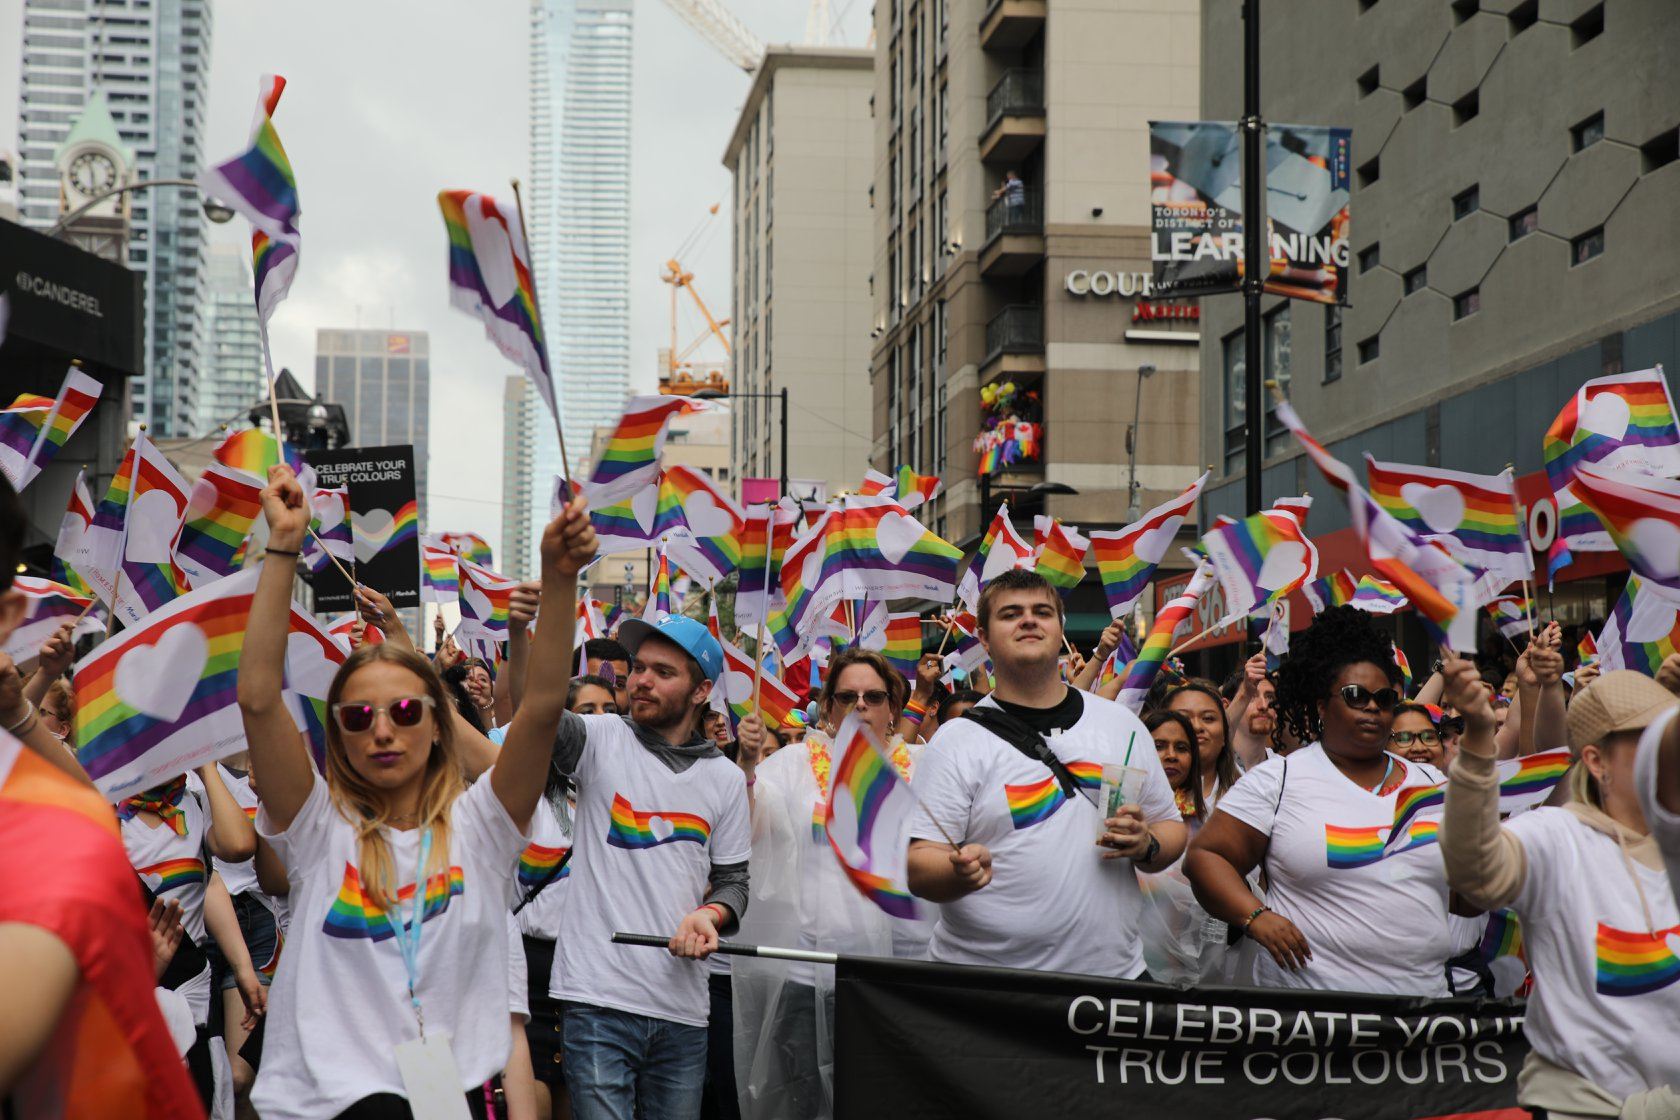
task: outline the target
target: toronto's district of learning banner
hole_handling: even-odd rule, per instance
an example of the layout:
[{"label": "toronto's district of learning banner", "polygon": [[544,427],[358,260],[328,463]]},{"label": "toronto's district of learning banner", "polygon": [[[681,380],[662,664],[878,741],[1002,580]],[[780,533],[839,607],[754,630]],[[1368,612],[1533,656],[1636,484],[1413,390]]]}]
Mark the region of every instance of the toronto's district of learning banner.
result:
[{"label": "toronto's district of learning banner", "polygon": [[[1240,134],[1234,122],[1150,122],[1153,285],[1157,297],[1194,296],[1239,290],[1242,276],[1243,218]],[[1351,165],[1351,129],[1316,126],[1268,124],[1264,145],[1266,201],[1271,261],[1265,291],[1326,303],[1346,303]]]},{"label": "toronto's district of learning banner", "polygon": [[1527,1051],[1520,1002],[1228,988],[1179,989],[1072,975],[845,957],[837,966],[836,1120],[1117,1116],[1135,1120],[1301,1118],[1511,1120],[1528,1115],[1516,1107],[1516,1077]]}]

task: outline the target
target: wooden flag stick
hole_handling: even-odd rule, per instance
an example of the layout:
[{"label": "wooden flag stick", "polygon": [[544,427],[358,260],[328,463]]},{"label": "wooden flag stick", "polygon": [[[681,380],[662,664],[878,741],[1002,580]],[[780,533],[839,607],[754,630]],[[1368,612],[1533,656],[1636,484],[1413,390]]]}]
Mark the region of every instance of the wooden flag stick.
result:
[{"label": "wooden flag stick", "polygon": [[1190,646],[1219,629],[1224,620],[1213,624],[1181,643],[1172,648],[1167,655],[1168,659],[1177,656]]},{"label": "wooden flag stick", "polygon": [[1528,581],[1525,577],[1522,582],[1525,618],[1527,622],[1529,636],[1532,643],[1535,636],[1535,630]]},{"label": "wooden flag stick", "polygon": [[940,644],[936,652],[936,656],[942,656],[951,635],[956,628],[954,623],[947,619],[945,623],[945,631]]},{"label": "wooden flag stick", "polygon": [[[521,237],[529,256],[530,242],[524,213],[519,180],[515,178],[510,180],[516,203],[521,229]],[[558,419],[558,401],[556,401],[555,415],[558,440],[561,454],[562,474],[570,488],[571,485],[570,464],[565,444],[563,428]],[[530,270],[533,303],[533,310],[546,351],[546,331],[541,322],[541,312],[536,279],[536,270],[533,266]],[[552,377],[550,374],[550,393],[555,392]]]},{"label": "wooden flag stick", "polygon": [[359,584],[355,577],[332,552],[327,549],[326,544],[311,526],[308,531],[316,544],[327,556],[350,583],[353,590]]}]

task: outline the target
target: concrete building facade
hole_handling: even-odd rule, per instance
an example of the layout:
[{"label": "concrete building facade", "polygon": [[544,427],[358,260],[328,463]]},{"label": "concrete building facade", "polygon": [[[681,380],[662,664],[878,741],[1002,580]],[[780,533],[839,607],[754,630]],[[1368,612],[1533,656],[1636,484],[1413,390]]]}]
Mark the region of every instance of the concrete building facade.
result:
[{"label": "concrete building facade", "polygon": [[732,401],[732,445],[738,476],[775,478],[785,473],[796,492],[821,481],[829,493],[858,486],[870,460],[872,410],[868,392],[871,304],[868,286],[874,232],[868,195],[873,173],[874,128],[870,119],[874,58],[867,50],[773,47],[766,52],[722,160],[733,176],[733,306],[730,384],[733,393],[772,394],[789,390],[788,463],[781,463],[780,401],[748,395]]},{"label": "concrete building facade", "polygon": [[209,249],[207,277],[208,341],[208,362],[201,400],[204,429],[242,418],[253,403],[267,396],[266,374],[262,354],[258,315],[254,300],[248,250],[239,244],[215,244]]},{"label": "concrete building facade", "polygon": [[[1487,0],[1446,4],[1382,0],[1368,4],[1268,5],[1262,28],[1262,108],[1269,121],[1352,126],[1349,303],[1346,309],[1268,298],[1265,304],[1266,375],[1288,381],[1290,399],[1316,436],[1363,476],[1359,456],[1487,473],[1512,465],[1543,558],[1550,489],[1543,483],[1542,436],[1579,384],[1598,375],[1680,363],[1680,70],[1680,28],[1664,0]],[[1203,300],[1201,429],[1203,458],[1216,466],[1202,517],[1243,513],[1241,300],[1229,295]],[[1208,0],[1202,18],[1202,118],[1227,121],[1241,114],[1241,28],[1239,0]],[[1620,584],[1616,554],[1591,554],[1563,573],[1550,607],[1566,623],[1601,618]],[[1267,422],[1264,499],[1326,488],[1291,440]],[[1346,506],[1326,499],[1313,507],[1310,528],[1316,538],[1347,533]]]},{"label": "concrete building facade", "polygon": [[[978,13],[945,0],[886,0],[876,7],[875,136],[872,394],[875,468],[890,472],[901,464],[945,477],[946,491],[927,514],[933,528],[956,543],[972,542],[1001,500],[1009,501],[1020,525],[1042,511],[1089,529],[1124,524],[1134,477],[1125,447],[1127,426],[1137,422],[1136,495],[1145,508],[1196,478],[1199,459],[1195,322],[1156,323],[1141,280],[1149,272],[1148,119],[1191,119],[1197,114],[1199,5],[1195,0],[1142,0],[1122,6],[994,0]],[[1015,419],[1041,424],[1041,455],[982,478],[974,442],[987,418],[982,399],[1011,384]],[[1069,600],[1076,632],[1096,630],[1107,617],[1093,575]],[[1062,483],[1079,493],[1046,496],[1031,489],[1040,483]],[[1140,394],[1140,368],[1156,370]]]},{"label": "concrete building facade", "polygon": [[[213,16],[209,0],[162,0],[132,4],[125,0],[24,0],[19,108],[20,158],[19,208],[25,224],[45,230],[57,222],[67,195],[62,181],[70,169],[58,166],[59,149],[95,93],[102,93],[122,141],[135,151],[137,181],[192,178],[202,167]],[[201,401],[206,365],[206,222],[196,190],[163,188],[135,193],[129,203],[128,267],[146,276],[146,370],[131,386],[132,414],[160,437],[196,434],[210,422]]]},{"label": "concrete building facade", "polygon": [[315,380],[318,396],[343,406],[349,422],[352,446],[370,447],[397,444],[414,444],[417,497],[423,526],[426,522],[427,510],[430,381],[428,332],[361,329],[325,329],[317,331]]}]

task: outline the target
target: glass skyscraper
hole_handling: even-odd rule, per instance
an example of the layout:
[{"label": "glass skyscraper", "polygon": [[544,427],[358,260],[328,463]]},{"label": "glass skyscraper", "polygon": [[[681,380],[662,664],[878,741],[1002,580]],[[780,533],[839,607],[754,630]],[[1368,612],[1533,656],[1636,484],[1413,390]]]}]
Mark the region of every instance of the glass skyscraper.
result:
[{"label": "glass skyscraper", "polygon": [[350,427],[352,447],[370,447],[404,444],[414,444],[417,500],[423,526],[427,524],[427,498],[429,430],[429,336],[425,331],[352,330],[317,330],[315,388],[324,401],[343,405]]},{"label": "glass skyscraper", "polygon": [[[24,0],[20,111],[20,210],[25,224],[44,230],[60,218],[57,150],[94,91],[102,91],[122,140],[137,153],[137,180],[192,178],[201,167],[212,28],[211,0]],[[144,274],[146,291],[146,375],[131,382],[134,418],[149,423],[154,437],[194,435],[214,424],[200,390],[206,366],[206,222],[196,190],[161,187],[133,194],[127,266]]]},{"label": "glass skyscraper", "polygon": [[[530,190],[526,212],[537,287],[572,470],[579,473],[586,465],[593,428],[616,421],[629,390],[630,125],[631,121],[632,0],[531,0],[530,76]],[[513,478],[504,480],[504,502],[527,501],[529,519],[504,517],[504,526],[524,527],[526,540],[504,540],[504,552],[531,555],[540,526],[547,524],[551,480],[561,469],[553,421],[537,395],[527,387],[524,408],[531,414],[521,430],[531,441],[531,453],[514,461],[531,463],[532,477],[519,486]]]},{"label": "glass skyscraper", "polygon": [[255,403],[265,400],[268,392],[260,339],[258,313],[253,297],[249,251],[243,244],[216,244],[209,248],[207,276],[208,352],[207,369],[200,395],[201,428],[207,432],[219,424],[242,421]]}]

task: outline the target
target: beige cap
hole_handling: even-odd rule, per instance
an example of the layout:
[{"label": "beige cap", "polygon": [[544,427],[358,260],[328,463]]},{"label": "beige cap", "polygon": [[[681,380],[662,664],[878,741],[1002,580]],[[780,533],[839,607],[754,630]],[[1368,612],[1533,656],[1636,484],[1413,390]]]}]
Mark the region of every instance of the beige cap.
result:
[{"label": "beige cap", "polygon": [[1601,743],[1611,733],[1644,729],[1677,703],[1676,697],[1652,678],[1633,670],[1616,670],[1600,675],[1572,697],[1566,714],[1566,729],[1569,746],[1577,752],[1587,743]]}]

